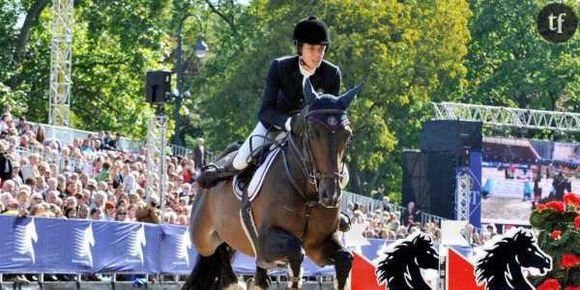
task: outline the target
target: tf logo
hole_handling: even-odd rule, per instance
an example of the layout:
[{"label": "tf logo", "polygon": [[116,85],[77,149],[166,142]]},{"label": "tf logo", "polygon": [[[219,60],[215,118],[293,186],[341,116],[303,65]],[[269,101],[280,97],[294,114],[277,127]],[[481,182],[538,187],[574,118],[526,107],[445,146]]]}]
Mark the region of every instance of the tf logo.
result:
[{"label": "tf logo", "polygon": [[559,3],[552,3],[543,8],[540,12],[537,18],[537,28],[542,37],[550,42],[561,43],[571,39],[575,33],[578,24],[578,20],[573,10],[567,5]]}]

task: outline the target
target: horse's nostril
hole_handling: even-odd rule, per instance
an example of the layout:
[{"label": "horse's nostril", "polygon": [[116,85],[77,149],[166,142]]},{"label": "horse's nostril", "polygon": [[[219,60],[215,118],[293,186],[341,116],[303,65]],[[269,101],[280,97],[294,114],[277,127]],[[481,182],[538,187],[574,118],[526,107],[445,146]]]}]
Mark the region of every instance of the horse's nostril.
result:
[{"label": "horse's nostril", "polygon": [[321,204],[326,207],[332,207],[336,206],[337,201],[330,198],[322,198],[321,200]]}]

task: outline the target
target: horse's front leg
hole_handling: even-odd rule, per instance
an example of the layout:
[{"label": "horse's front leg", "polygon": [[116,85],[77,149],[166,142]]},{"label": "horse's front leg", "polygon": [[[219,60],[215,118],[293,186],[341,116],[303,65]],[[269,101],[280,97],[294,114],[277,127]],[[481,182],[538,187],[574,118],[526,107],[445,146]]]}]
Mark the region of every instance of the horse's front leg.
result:
[{"label": "horse's front leg", "polygon": [[[257,257],[256,256],[257,267],[267,269],[276,266],[276,262],[288,262],[292,271],[291,284],[291,289],[298,289],[301,276],[301,267],[304,257],[304,253],[301,241],[284,230],[278,227],[271,227],[264,229],[260,233]],[[261,285],[256,276],[256,281],[258,285]]]},{"label": "horse's front leg", "polygon": [[307,249],[308,255],[314,262],[320,266],[334,264],[336,273],[337,288],[341,290],[345,288],[349,273],[352,267],[352,255],[340,242],[336,233],[323,242],[321,246],[311,249]]}]

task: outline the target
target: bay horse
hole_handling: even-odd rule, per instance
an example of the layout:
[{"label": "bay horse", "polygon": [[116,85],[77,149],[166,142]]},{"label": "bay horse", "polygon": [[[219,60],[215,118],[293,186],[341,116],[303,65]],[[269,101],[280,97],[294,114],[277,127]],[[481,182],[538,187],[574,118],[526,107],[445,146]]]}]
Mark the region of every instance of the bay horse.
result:
[{"label": "bay horse", "polygon": [[[362,88],[362,84],[339,96],[316,93],[308,80],[304,92],[306,105],[292,120],[291,129],[281,151],[275,158],[256,198],[252,201],[251,206],[258,236],[256,245],[248,237],[240,219],[241,203],[234,194],[231,179],[222,182],[198,195],[192,209],[190,220],[191,239],[199,254],[198,261],[182,289],[222,289],[238,282],[231,266],[231,258],[235,250],[256,258],[255,285],[261,289],[267,289],[271,283],[266,271],[281,264],[288,264],[292,273],[290,281],[292,288],[299,288],[301,265],[306,254],[318,266],[335,265],[336,275],[335,287],[344,290],[352,264],[352,254],[340,243],[338,233],[341,190],[345,154],[352,134],[346,112],[348,107]],[[233,158],[234,151],[224,158]]]}]

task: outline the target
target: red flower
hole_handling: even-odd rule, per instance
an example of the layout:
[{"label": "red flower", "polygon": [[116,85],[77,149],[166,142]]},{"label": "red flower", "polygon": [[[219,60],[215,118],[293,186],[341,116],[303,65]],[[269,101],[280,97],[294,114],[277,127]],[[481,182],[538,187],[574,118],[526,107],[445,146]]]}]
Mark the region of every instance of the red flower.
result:
[{"label": "red flower", "polygon": [[544,204],[536,204],[535,208],[539,211],[537,212],[541,212],[546,209],[546,205]]},{"label": "red flower", "polygon": [[580,286],[568,286],[564,289],[567,290],[580,290]]},{"label": "red flower", "polygon": [[563,233],[559,230],[554,230],[551,234],[551,238],[554,240],[560,240],[561,238],[561,233]]},{"label": "red flower", "polygon": [[557,279],[546,279],[542,284],[537,287],[537,290],[560,290],[560,285]]},{"label": "red flower", "polygon": [[546,202],[546,207],[549,208],[551,208],[558,212],[564,212],[565,210],[565,205],[563,202],[559,201],[552,201],[547,203]]},{"label": "red flower", "polygon": [[565,194],[563,199],[566,204],[570,205],[575,206],[575,207],[580,206],[580,195],[570,192]]},{"label": "red flower", "polygon": [[570,268],[574,267],[579,263],[578,259],[575,254],[563,254],[560,261],[560,265],[564,268]]},{"label": "red flower", "polygon": [[574,220],[575,228],[578,230],[580,230],[580,215],[578,215]]}]

